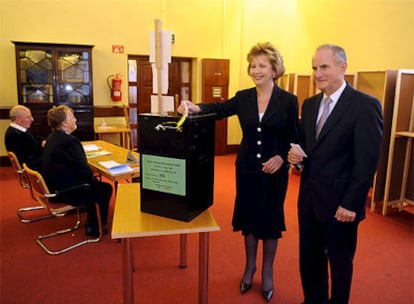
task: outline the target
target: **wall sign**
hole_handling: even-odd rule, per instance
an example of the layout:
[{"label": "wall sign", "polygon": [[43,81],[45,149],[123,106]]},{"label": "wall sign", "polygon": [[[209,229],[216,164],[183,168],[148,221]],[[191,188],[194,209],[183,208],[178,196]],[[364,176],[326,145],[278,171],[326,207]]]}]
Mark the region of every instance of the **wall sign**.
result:
[{"label": "wall sign", "polygon": [[115,53],[123,54],[124,52],[124,46],[122,45],[112,45],[112,52]]}]

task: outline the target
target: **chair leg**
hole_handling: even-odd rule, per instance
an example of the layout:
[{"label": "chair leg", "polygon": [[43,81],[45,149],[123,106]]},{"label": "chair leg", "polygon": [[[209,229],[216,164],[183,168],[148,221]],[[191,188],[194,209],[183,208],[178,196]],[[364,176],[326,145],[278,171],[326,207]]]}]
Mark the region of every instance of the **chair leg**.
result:
[{"label": "chair leg", "polygon": [[98,203],[95,203],[95,208],[97,217],[99,232],[99,236],[96,241],[99,241],[103,236],[103,232],[102,221],[101,217],[100,208]]},{"label": "chair leg", "polygon": [[35,222],[46,219],[54,217],[55,216],[51,215],[50,214],[32,218],[29,218],[24,216],[23,213],[32,211],[37,210],[45,210],[45,208],[46,207],[38,205],[40,206],[26,207],[18,209],[17,213],[19,220],[23,223],[30,223]]},{"label": "chair leg", "polygon": [[47,253],[51,255],[58,255],[64,253],[73,249],[89,243],[99,242],[102,237],[102,229],[100,213],[98,204],[94,204],[96,205],[98,219],[99,229],[99,237],[91,239],[86,239],[82,241],[67,247],[60,250],[52,250],[48,248],[42,240],[71,232],[76,230],[80,227],[81,221],[81,217],[80,208],[76,208],[76,213],[77,220],[74,226],[70,228],[59,230],[55,232],[45,235],[41,235],[37,237],[37,242],[43,250]]}]

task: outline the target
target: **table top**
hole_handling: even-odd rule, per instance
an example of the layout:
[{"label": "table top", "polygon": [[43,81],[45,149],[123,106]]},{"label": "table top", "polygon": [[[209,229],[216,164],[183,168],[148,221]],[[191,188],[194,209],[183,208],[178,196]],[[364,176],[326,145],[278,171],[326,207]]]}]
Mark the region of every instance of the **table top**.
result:
[{"label": "table top", "polygon": [[[127,163],[133,170],[132,172],[123,173],[114,175],[109,172],[106,168],[99,164],[99,162],[112,160],[120,164],[126,164],[129,150],[102,140],[96,140],[94,141],[84,141],[81,143],[85,146],[86,145],[93,145],[97,146],[100,150],[87,153],[87,157],[88,163],[92,170],[100,174],[113,181],[118,181],[120,180],[138,177],[140,176],[140,163]],[[101,152],[104,151],[110,153],[106,155],[95,156],[91,157],[90,155],[97,152]],[[132,153],[139,161],[139,153],[133,151]]]},{"label": "table top", "polygon": [[124,125],[119,125],[113,124],[115,125],[104,125],[106,126],[99,125],[95,125],[94,128],[95,133],[101,134],[102,133],[115,133],[130,132],[131,130],[130,128]]},{"label": "table top", "polygon": [[140,207],[140,183],[131,183],[129,184],[120,184],[117,191],[112,228],[112,239],[123,238],[153,236],[180,234],[219,231],[220,228],[213,217],[207,209],[190,222],[181,221],[141,212]]}]

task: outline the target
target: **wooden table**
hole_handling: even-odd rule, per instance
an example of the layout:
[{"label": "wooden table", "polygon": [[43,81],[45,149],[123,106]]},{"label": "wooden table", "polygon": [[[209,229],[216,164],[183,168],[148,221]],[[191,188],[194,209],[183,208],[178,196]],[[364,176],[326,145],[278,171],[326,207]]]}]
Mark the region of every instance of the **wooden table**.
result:
[{"label": "wooden table", "polygon": [[[92,170],[100,175],[101,175],[116,183],[120,180],[130,179],[133,178],[140,177],[140,167],[139,163],[128,163],[133,170],[134,171],[130,172],[114,175],[109,172],[106,168],[99,164],[99,162],[104,161],[112,160],[117,162],[123,164],[127,163],[127,158],[129,150],[107,142],[100,140],[94,141],[85,141],[81,143],[84,145],[95,145],[99,147],[98,151],[106,151],[110,154],[106,155],[92,157],[88,157],[88,163]],[[135,152],[131,152],[138,160],[139,158],[139,153]]]},{"label": "wooden table", "polygon": [[95,125],[94,128],[95,133],[98,137],[98,140],[102,140],[104,134],[120,134],[120,143],[123,147],[128,149],[131,148],[131,129],[128,127],[124,125],[104,125],[106,126],[99,125]]},{"label": "wooden table", "polygon": [[213,217],[208,210],[205,211],[190,222],[179,221],[149,214],[141,212],[139,207],[140,203],[140,187],[139,183],[133,183],[131,184],[120,184],[117,192],[112,229],[112,239],[121,239],[122,247],[122,262],[123,294],[124,304],[130,304],[134,303],[133,283],[133,270],[131,238],[139,237],[154,236],[171,235],[175,234],[180,235],[180,267],[186,267],[186,234],[191,233],[199,233],[199,304],[208,304],[208,274],[209,252],[209,232],[221,230]]}]

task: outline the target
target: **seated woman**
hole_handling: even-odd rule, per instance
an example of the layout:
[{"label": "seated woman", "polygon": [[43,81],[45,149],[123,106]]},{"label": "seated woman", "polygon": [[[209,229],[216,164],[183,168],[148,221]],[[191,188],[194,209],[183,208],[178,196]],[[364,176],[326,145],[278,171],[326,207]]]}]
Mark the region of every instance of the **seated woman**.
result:
[{"label": "seated woman", "polygon": [[[112,186],[108,183],[98,181],[94,176],[92,171],[88,165],[85,153],[82,145],[79,139],[71,134],[77,129],[76,119],[73,111],[70,107],[63,105],[49,109],[47,116],[48,124],[52,129],[52,133],[48,136],[43,155],[43,174],[50,191],[57,191],[77,186],[86,183],[91,187],[60,196],[59,200],[72,205],[88,205],[87,210],[86,235],[97,237],[99,234],[99,230],[95,207],[95,203],[99,204],[102,223],[103,228],[107,224],[107,220],[109,204],[112,194]],[[108,231],[105,227],[102,234],[106,234]]]}]

